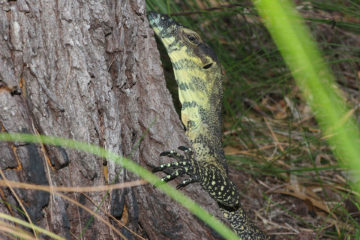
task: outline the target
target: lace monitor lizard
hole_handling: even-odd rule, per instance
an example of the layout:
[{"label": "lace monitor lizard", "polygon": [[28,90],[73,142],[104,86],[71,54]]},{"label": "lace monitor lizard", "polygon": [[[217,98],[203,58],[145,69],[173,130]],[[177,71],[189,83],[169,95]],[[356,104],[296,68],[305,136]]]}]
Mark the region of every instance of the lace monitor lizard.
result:
[{"label": "lace monitor lizard", "polygon": [[197,33],[179,24],[173,19],[159,13],[149,12],[148,19],[152,28],[165,47],[172,63],[175,77],[178,85],[179,98],[182,105],[181,114],[181,119],[186,129],[186,134],[191,143],[191,148],[179,147],[183,154],[173,150],[161,153],[161,156],[167,156],[176,160],[176,161],[153,168],[153,172],[162,171],[168,168],[174,168],[170,174],[161,179],[166,182],[185,174],[190,176],[176,187],[181,188],[192,182],[199,182],[204,190],[216,201],[235,232],[244,240],[251,239],[268,239],[261,231],[250,222],[240,203],[240,196],[235,185],[228,177],[225,157],[222,145],[222,91],[223,76],[220,64],[214,52],[200,37]]}]

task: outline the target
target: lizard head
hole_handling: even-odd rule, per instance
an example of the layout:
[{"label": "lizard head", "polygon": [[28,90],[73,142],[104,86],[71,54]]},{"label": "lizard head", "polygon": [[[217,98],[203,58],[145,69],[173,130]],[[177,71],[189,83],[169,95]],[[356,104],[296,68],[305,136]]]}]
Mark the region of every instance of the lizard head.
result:
[{"label": "lizard head", "polygon": [[[203,79],[212,79],[214,78],[209,78],[205,75],[212,74],[221,74],[221,67],[213,50],[205,43],[204,43],[199,34],[185,27],[178,23],[173,19],[165,15],[154,12],[149,12],[148,15],[149,22],[154,31],[165,47],[168,53],[174,68],[176,75],[176,70],[185,70],[189,73],[192,72]],[[207,86],[211,86],[211,83],[203,83]],[[182,80],[177,77],[177,81]]]}]

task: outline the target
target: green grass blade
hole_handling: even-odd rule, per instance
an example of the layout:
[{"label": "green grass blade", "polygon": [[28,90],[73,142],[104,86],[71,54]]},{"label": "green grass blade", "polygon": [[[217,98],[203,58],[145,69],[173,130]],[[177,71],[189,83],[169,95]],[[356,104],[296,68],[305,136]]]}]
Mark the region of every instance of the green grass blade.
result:
[{"label": "green grass blade", "polygon": [[[40,143],[59,146],[66,147],[83,151],[111,160],[118,164],[122,165],[122,166],[141,177],[153,185],[159,183],[160,179],[155,175],[134,162],[128,159],[106,150],[104,148],[75,140],[41,135],[37,136],[29,134],[13,133],[0,133],[0,141],[16,141],[36,143]],[[234,232],[227,227],[220,221],[203,209],[188,197],[167,184],[162,184],[157,187],[162,191],[175,200],[215,230],[222,236],[227,239],[239,239]]]},{"label": "green grass blade", "polygon": [[[311,38],[308,30],[301,18],[297,13],[292,3],[286,0],[253,0],[254,3],[259,13],[265,21],[265,24],[297,82],[321,127],[328,141],[339,161],[343,166],[354,171],[353,177],[360,174],[360,137],[359,128],[351,115],[351,112],[342,99],[334,79],[317,48],[315,43]],[[360,189],[360,184],[358,183],[353,186],[358,192]]]}]

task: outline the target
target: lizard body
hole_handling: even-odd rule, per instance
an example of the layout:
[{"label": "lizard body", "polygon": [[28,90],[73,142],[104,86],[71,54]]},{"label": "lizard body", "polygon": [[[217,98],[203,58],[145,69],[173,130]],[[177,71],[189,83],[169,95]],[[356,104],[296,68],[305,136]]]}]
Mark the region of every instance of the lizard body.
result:
[{"label": "lizard body", "polygon": [[222,112],[223,76],[221,66],[214,52],[200,37],[197,33],[181,25],[166,15],[150,12],[148,18],[151,26],[165,47],[172,63],[175,77],[178,85],[179,98],[182,105],[181,114],[181,119],[186,129],[186,134],[191,143],[191,148],[182,147],[178,148],[184,152],[183,156],[175,151],[164,152],[160,155],[173,158],[178,161],[172,163],[164,164],[153,169],[154,173],[172,167],[176,169],[170,174],[162,178],[163,181],[168,181],[178,176],[186,174],[190,177],[182,182],[178,187],[182,187],[192,182],[199,182],[204,190],[208,192],[213,199],[217,201],[225,217],[230,223],[232,227],[242,239],[267,239],[265,235],[250,222],[240,204],[240,196],[236,187],[228,177],[225,157],[222,145]]}]

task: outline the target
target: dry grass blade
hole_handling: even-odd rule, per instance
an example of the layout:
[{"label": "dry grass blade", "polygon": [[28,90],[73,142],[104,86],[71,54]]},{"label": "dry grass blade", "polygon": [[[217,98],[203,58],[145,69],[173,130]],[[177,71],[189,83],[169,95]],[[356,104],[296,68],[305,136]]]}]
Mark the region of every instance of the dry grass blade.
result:
[{"label": "dry grass blade", "polygon": [[0,219],[0,232],[5,233],[5,232],[10,234],[12,237],[13,235],[15,240],[17,238],[15,237],[20,237],[22,239],[36,239],[35,237],[30,234],[19,227],[17,227],[8,223],[9,222],[1,221]]},{"label": "dry grass blade", "polygon": [[[127,239],[123,234],[107,221],[90,209],[74,200],[58,192],[75,192],[79,193],[84,192],[89,192],[110,191],[116,189],[128,188],[129,187],[134,187],[147,184],[146,180],[138,180],[130,182],[123,183],[104,186],[84,187],[68,187],[44,186],[32,184],[10,181],[0,180],[0,186],[10,186],[14,188],[20,188],[34,190],[46,191],[50,193],[55,194],[78,206],[88,212],[100,221],[105,224],[115,232],[124,239]],[[112,217],[121,226],[127,229],[136,236],[140,239],[144,239],[142,237],[134,232],[130,229],[125,226],[118,221],[109,214],[105,213],[107,215]],[[91,201],[95,206],[97,205]]]},{"label": "dry grass blade", "polygon": [[37,236],[35,229],[33,227],[34,225],[28,213],[21,200],[16,193],[12,187],[9,183],[6,177],[1,168],[0,169],[0,174],[3,179],[2,181],[4,182],[4,186],[7,186],[10,190],[20,206],[24,213],[27,219],[31,225],[35,238],[38,239]]},{"label": "dry grass blade", "polygon": [[116,233],[123,239],[127,239],[124,235],[107,221],[105,220],[99,215],[90,209],[74,200],[68,197],[63,194],[56,192],[52,192],[55,194],[63,198],[77,206],[81,208],[89,213],[97,219],[102,222],[110,228]]},{"label": "dry grass blade", "polygon": [[32,236],[28,234],[21,232],[16,231],[20,229],[12,229],[14,228],[4,226],[0,224],[0,232],[7,233],[12,234],[10,235],[16,236],[22,239],[27,239],[31,240],[34,239],[38,239],[40,238],[35,238]]},{"label": "dry grass blade", "polygon": [[276,145],[277,146],[279,147],[282,152],[284,152],[284,149],[280,143],[279,145],[279,141],[273,130],[270,125],[267,119],[265,117],[264,120],[266,124],[266,125],[271,133],[273,140],[273,141]]},{"label": "dry grass blade", "polygon": [[9,185],[14,188],[21,188],[33,190],[37,190],[46,191],[51,193],[52,191],[57,192],[75,192],[79,193],[84,192],[89,192],[110,191],[115,189],[119,189],[139,186],[147,184],[147,181],[143,180],[138,180],[130,182],[116,184],[103,186],[83,187],[63,187],[40,185],[31,184],[18,182],[14,181],[4,180],[0,180],[0,186],[7,186]]},{"label": "dry grass blade", "polygon": [[[108,217],[110,218],[115,222],[121,227],[124,227],[125,228],[135,236],[139,238],[140,239],[145,240],[145,238],[144,238],[135,232],[131,230],[132,229],[126,227],[123,222],[117,219],[113,216],[105,211],[103,208],[99,207],[102,212]],[[98,205],[94,202],[93,201],[88,195],[84,194],[83,194],[94,206],[98,207]]]},{"label": "dry grass blade", "polygon": [[331,210],[326,203],[304,187],[300,185],[295,186],[291,185],[285,185],[286,190],[276,190],[273,192],[289,195],[295,197],[304,201],[308,201],[314,206],[329,214],[334,217],[335,217],[334,213]]},{"label": "dry grass blade", "polygon": [[36,231],[48,236],[54,239],[60,240],[64,240],[65,239],[45,229],[39,227],[33,224],[31,224],[27,222],[17,218],[11,216],[0,212],[0,218],[7,219],[5,220],[11,221],[15,223],[19,224],[28,228],[34,229],[34,231]]}]

